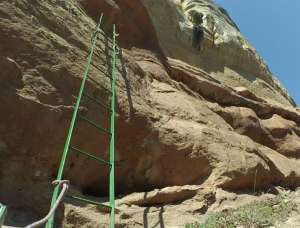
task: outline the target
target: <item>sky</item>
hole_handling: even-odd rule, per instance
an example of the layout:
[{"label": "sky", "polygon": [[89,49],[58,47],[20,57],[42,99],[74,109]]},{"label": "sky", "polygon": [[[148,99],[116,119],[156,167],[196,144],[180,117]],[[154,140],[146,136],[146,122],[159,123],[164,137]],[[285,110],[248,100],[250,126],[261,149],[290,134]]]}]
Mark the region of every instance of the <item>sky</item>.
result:
[{"label": "sky", "polygon": [[300,7],[300,0],[211,0],[226,10],[239,29],[242,34],[256,50],[261,57],[267,64],[271,72],[281,83],[287,90],[298,106],[300,106],[300,71],[298,67],[300,68],[300,15],[299,11]]}]

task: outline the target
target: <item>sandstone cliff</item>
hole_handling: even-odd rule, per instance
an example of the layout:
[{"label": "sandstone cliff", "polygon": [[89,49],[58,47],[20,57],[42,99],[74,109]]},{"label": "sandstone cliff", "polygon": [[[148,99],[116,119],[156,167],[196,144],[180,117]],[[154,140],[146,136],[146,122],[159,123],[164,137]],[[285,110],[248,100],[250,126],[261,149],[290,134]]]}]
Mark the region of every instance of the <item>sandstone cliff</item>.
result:
[{"label": "sandstone cliff", "polygon": [[[240,199],[232,193],[225,193],[220,189],[259,188],[270,189],[274,184],[293,188],[300,185],[299,153],[300,149],[300,116],[291,97],[268,69],[257,53],[240,33],[225,10],[210,1],[124,0],[79,0],[75,1],[53,0],[41,1],[33,0],[15,1],[5,0],[0,3],[0,168],[0,201],[18,214],[26,213],[26,218],[18,217],[8,219],[8,225],[27,223],[47,213],[53,188],[51,182],[57,173],[73,109],[91,45],[90,39],[101,12],[114,23],[119,34],[118,39],[116,121],[116,190],[120,198],[117,202],[117,224],[121,227],[152,227],[164,221],[165,227],[179,225],[198,219],[199,215],[209,211],[209,206],[224,199]],[[106,200],[108,185],[106,178],[108,171],[104,167],[70,152],[64,175],[72,184],[72,193],[89,197],[105,197],[97,200]],[[57,212],[57,227],[105,227],[108,221],[106,212],[89,205],[74,205],[67,201]],[[102,135],[80,122],[72,139],[74,146],[100,157],[107,158],[108,145]],[[107,126],[107,114],[85,99],[81,104],[80,114]],[[88,92],[101,101],[108,102],[108,97],[92,83],[87,83]],[[193,30],[196,22],[203,30],[203,40],[197,38],[195,47]],[[99,74],[98,80],[105,80]]]},{"label": "sandstone cliff", "polygon": [[[168,57],[179,59],[191,65],[201,68],[222,82],[233,87],[239,87],[243,85],[259,96],[263,97],[270,102],[278,103],[289,106],[291,105],[295,106],[294,102],[283,86],[280,83],[270,72],[268,67],[255,50],[242,35],[233,21],[225,10],[216,4],[209,0],[200,1],[198,0],[176,0],[172,1],[158,0],[143,0],[142,2],[147,8],[157,32],[160,43]],[[195,40],[194,35],[195,26],[201,26],[204,32],[201,50],[197,50],[194,45]]]}]

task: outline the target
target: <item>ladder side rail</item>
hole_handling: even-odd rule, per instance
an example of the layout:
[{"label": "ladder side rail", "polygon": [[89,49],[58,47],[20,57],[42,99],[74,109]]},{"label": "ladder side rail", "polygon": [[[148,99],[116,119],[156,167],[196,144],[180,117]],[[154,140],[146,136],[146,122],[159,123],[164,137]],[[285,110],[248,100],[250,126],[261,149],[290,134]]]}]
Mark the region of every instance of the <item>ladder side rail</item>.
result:
[{"label": "ladder side rail", "polygon": [[[60,165],[59,170],[57,177],[57,180],[61,180],[65,164],[71,138],[76,118],[82,95],[83,90],[85,85],[85,83],[88,73],[90,63],[91,63],[94,50],[98,35],[96,32],[94,39],[88,62],[84,76],[82,82],[77,100],[74,111],[70,126],[69,131],[64,149]],[[50,210],[53,207],[57,199],[59,191],[59,185],[57,185],[54,190],[52,198]],[[53,228],[55,212],[53,214],[50,218],[46,224],[46,228]],[[103,14],[101,14],[100,20],[98,25],[97,28],[100,28],[101,23]]]},{"label": "ladder side rail", "polygon": [[114,143],[115,119],[115,61],[115,49],[116,43],[115,39],[116,35],[115,30],[115,25],[113,25],[113,61],[112,66],[113,64],[112,71],[112,76],[113,80],[111,80],[112,88],[112,92],[113,92],[111,100],[111,108],[112,112],[111,113],[111,128],[110,132],[112,133],[111,137],[110,148],[110,159],[111,167],[110,174],[109,195],[110,204],[111,208],[110,217],[110,228],[114,228],[115,226],[115,172],[114,155],[115,157],[114,150]]},{"label": "ladder side rail", "polygon": [[1,228],[4,222],[7,215],[7,206],[3,205],[0,203],[0,228]]}]

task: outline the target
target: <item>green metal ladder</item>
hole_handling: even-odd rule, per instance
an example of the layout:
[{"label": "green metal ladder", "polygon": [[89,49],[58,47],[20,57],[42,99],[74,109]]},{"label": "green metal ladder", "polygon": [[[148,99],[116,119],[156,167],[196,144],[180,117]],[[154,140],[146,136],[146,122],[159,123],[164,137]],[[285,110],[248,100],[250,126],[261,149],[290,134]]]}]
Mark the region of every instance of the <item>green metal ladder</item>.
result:
[{"label": "green metal ladder", "polygon": [[0,204],[0,228],[1,228],[4,222],[5,218],[7,214],[7,207],[5,206]]},{"label": "green metal ladder", "polygon": [[[70,126],[60,165],[59,171],[57,176],[57,180],[62,180],[62,178],[68,151],[71,150],[75,152],[88,157],[110,167],[109,182],[109,205],[73,196],[67,195],[64,197],[74,200],[107,208],[110,210],[110,228],[115,228],[115,205],[114,172],[115,168],[114,163],[114,127],[115,105],[115,50],[116,44],[115,39],[116,35],[115,30],[115,25],[105,20],[102,14],[93,37],[93,43],[86,69],[82,82]],[[110,162],[101,159],[71,146],[70,145],[71,137],[77,117],[81,119],[102,131],[110,136]],[[78,110],[82,97],[82,95],[86,97],[111,113],[110,123],[110,130],[107,130],[78,114]],[[84,92],[85,83],[87,79],[91,81],[111,95],[111,107],[108,107],[88,94]],[[91,65],[103,75],[109,78],[111,85],[111,90],[102,85],[89,75],[89,69]],[[51,204],[51,208],[53,207],[57,199],[60,187],[57,185],[54,190]],[[48,221],[45,228],[52,228],[54,223],[54,214]],[[97,60],[111,69],[111,75],[104,70],[102,65],[95,64]],[[105,61],[98,53],[100,52],[105,54],[106,58],[109,56],[110,62]],[[109,50],[110,54],[106,51]],[[97,49],[97,53],[94,53]]]}]

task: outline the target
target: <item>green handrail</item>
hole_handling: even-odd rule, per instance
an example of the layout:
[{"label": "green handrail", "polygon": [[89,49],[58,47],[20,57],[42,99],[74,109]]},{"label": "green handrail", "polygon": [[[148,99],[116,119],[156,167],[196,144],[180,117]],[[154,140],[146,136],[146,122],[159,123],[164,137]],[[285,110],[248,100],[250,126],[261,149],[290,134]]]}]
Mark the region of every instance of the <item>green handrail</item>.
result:
[{"label": "green handrail", "polygon": [[[111,77],[104,72],[98,67],[95,65],[95,61],[92,62],[93,55],[97,55],[94,52],[97,45],[98,40],[102,41],[99,36],[104,33],[100,28],[103,21],[103,15],[102,13],[100,19],[93,37],[94,38],[92,48],[89,57],[85,73],[82,82],[77,100],[75,107],[69,130],[60,165],[57,177],[57,180],[61,180],[63,173],[67,157],[68,151],[70,149],[78,153],[93,159],[106,165],[110,165],[109,184],[109,205],[102,204],[92,201],[71,196],[65,196],[70,199],[77,200],[96,205],[109,208],[110,210],[110,228],[115,228],[115,207],[114,203],[115,199],[114,174],[114,127],[115,105],[115,39],[115,25],[113,25],[113,47],[107,47],[113,50],[112,58],[112,65],[106,62],[105,63],[112,69],[112,73]],[[101,159],[70,146],[70,143],[76,119],[77,117],[105,132],[110,135],[110,162],[107,162]],[[110,123],[111,121],[110,131],[108,131],[89,120],[79,115],[78,114],[78,110],[81,100],[83,94],[93,101],[99,104],[104,108],[111,112],[111,116]],[[111,107],[110,109],[94,98],[90,96],[84,92],[85,83],[87,78],[88,78],[94,82],[102,88],[110,93],[112,97],[111,100]],[[90,65],[92,65],[97,69],[103,74],[111,79],[111,91],[107,89],[88,75]],[[53,207],[57,199],[59,191],[59,184],[54,189],[51,204],[51,208]],[[45,228],[53,228],[54,220],[54,213],[48,221]]]}]

